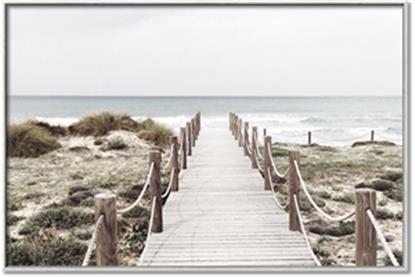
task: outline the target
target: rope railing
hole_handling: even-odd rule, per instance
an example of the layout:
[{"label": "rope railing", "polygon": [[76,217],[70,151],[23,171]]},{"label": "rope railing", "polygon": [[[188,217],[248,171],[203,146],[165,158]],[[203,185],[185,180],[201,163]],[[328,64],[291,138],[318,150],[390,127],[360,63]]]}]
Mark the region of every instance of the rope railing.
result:
[{"label": "rope railing", "polygon": [[[278,170],[272,157],[272,138],[266,135],[266,131],[264,128],[264,153],[262,156],[258,147],[257,138],[254,133],[251,140],[251,147],[250,151],[253,168],[258,168],[263,174],[265,185],[265,190],[271,190],[274,201],[279,208],[285,210],[288,208],[289,220],[289,230],[294,231],[300,231],[303,235],[309,250],[316,264],[322,265],[313,251],[309,240],[301,213],[299,202],[298,202],[300,190],[304,191],[306,198],[320,217],[326,220],[334,222],[343,222],[353,217],[355,218],[355,222],[356,266],[376,266],[377,261],[376,256],[377,251],[376,242],[378,236],[384,250],[393,266],[400,266],[393,252],[387,242],[375,217],[376,212],[376,191],[369,189],[356,189],[355,210],[340,216],[332,216],[321,209],[314,200],[309,191],[306,183],[301,174],[299,162],[300,155],[299,151],[288,151],[289,168],[282,174]],[[288,202],[286,206],[282,205],[278,198],[276,189],[274,187],[271,173],[275,173],[278,177],[287,177],[289,186],[288,195]],[[242,124],[242,119],[232,112],[230,115],[230,129],[232,133],[242,146],[240,138],[240,127]],[[369,140],[374,141],[374,131],[372,129]],[[311,132],[309,132],[309,144],[311,144]],[[254,126],[253,131],[258,129]]]},{"label": "rope railing", "polygon": [[[81,266],[89,265],[92,253],[96,248],[97,266],[108,265],[118,265],[117,248],[118,241],[117,228],[117,215],[122,215],[139,206],[149,188],[150,188],[151,206],[149,227],[145,245],[148,243],[151,232],[162,232],[162,204],[172,191],[179,191],[179,182],[183,175],[183,169],[187,169],[187,156],[192,154],[190,149],[195,146],[201,129],[201,114],[198,113],[186,124],[187,128],[180,128],[180,145],[177,136],[172,136],[170,151],[162,155],[160,150],[152,150],[149,156],[150,164],[146,179],[142,189],[135,201],[127,207],[121,209],[117,209],[116,204],[116,196],[112,193],[107,192],[95,195],[96,211],[97,218],[90,241]],[[170,176],[169,183],[164,193],[161,195],[161,172],[170,170]],[[162,157],[166,157],[169,155],[167,163],[161,168]],[[145,247],[140,259],[144,255],[146,248]]]},{"label": "rope railing", "polygon": [[153,174],[154,168],[154,163],[151,163],[149,172],[148,173],[145,184],[144,184],[143,188],[140,193],[136,200],[129,206],[125,208],[118,210],[117,209],[117,214],[122,214],[126,213],[130,211],[135,207],[138,206],[146,191],[150,183],[150,180]]},{"label": "rope railing", "polygon": [[266,147],[268,152],[269,158],[270,156],[271,167],[276,176],[280,178],[285,178],[287,175],[289,171],[289,169],[287,169],[284,173],[280,173],[276,167],[275,163],[274,162],[272,153],[271,149],[271,145],[269,145]]},{"label": "rope railing", "polygon": [[173,183],[174,174],[175,174],[173,170],[171,172],[168,186],[166,190],[162,195],[162,197],[161,195],[162,199],[165,199],[170,193]]},{"label": "rope railing", "polygon": [[294,204],[297,215],[299,219],[300,228],[304,238],[307,246],[312,257],[315,263],[319,266],[321,266],[321,264],[319,260],[315,254],[312,248],[308,237],[305,229],[301,214],[299,206],[297,199],[297,195],[295,193],[293,198],[294,200]]},{"label": "rope railing", "polygon": [[100,215],[94,227],[94,230],[91,238],[88,244],[87,252],[86,253],[83,260],[82,265],[83,266],[88,266],[92,255],[93,250],[94,250],[96,245],[97,235],[101,228],[101,225],[104,219],[104,215]]},{"label": "rope railing", "polygon": [[[272,183],[271,174],[267,174],[265,176],[270,179],[269,181],[271,184],[271,189],[273,194],[273,198],[276,204],[280,209],[285,210],[288,206],[288,202],[284,207],[278,199],[276,194],[277,194],[275,190],[274,185]],[[266,169],[268,172],[269,173],[269,168]]]},{"label": "rope railing", "polygon": [[[156,197],[153,197],[152,202],[150,213],[150,219],[148,227],[147,235],[145,241],[144,240],[144,245],[148,245],[148,243],[149,243],[152,230],[154,221],[154,216],[156,204]],[[145,246],[141,254],[137,265],[141,265],[142,263],[142,259],[147,249]]]},{"label": "rope railing", "polygon": [[378,224],[375,217],[370,209],[367,209],[366,212],[376,232],[376,233],[380,240],[384,249],[388,256],[393,266],[399,266],[399,264],[396,258],[388,244],[379,225]]},{"label": "rope railing", "polygon": [[297,175],[300,181],[300,184],[307,198],[312,205],[320,215],[330,221],[334,221],[339,222],[344,221],[350,218],[355,215],[355,211],[352,211],[342,216],[334,217],[324,212],[315,202],[309,192],[300,172],[298,164],[296,160],[294,160],[294,167]]}]

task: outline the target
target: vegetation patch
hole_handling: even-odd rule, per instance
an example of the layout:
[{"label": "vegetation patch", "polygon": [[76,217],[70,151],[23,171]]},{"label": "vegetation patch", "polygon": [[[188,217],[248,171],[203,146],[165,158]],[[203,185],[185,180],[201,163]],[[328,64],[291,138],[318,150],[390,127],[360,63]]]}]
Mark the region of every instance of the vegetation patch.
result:
[{"label": "vegetation patch", "polygon": [[328,224],[321,221],[316,221],[309,226],[308,230],[313,233],[320,235],[326,235],[338,237],[353,234],[355,230],[355,223],[354,221],[346,222],[341,222],[337,224]]},{"label": "vegetation patch", "polygon": [[103,113],[86,116],[77,122],[73,124],[68,127],[69,132],[73,135],[90,136],[95,136],[95,137],[107,135],[110,131],[117,130],[123,130],[130,131],[134,132],[139,130],[139,124],[133,119],[129,115],[116,114],[108,112],[103,112]]},{"label": "vegetation patch", "polygon": [[353,193],[340,193],[342,194],[338,194],[332,197],[332,200],[337,201],[348,203],[350,204],[354,204],[355,202],[355,197]]},{"label": "vegetation patch", "polygon": [[20,230],[19,234],[31,234],[36,232],[42,229],[47,228],[68,229],[86,224],[94,224],[94,214],[78,211],[65,207],[60,207],[58,208],[51,208],[36,215],[28,219],[24,226]]},{"label": "vegetation patch", "polygon": [[170,144],[170,140],[173,135],[173,134],[172,130],[164,126],[157,124],[150,128],[149,128],[142,130],[138,133],[138,137],[145,140],[150,141],[152,142],[158,146],[160,146],[164,147],[169,145]]},{"label": "vegetation patch", "polygon": [[288,156],[289,151],[287,149],[279,147],[273,146],[272,149],[272,155],[275,156]]},{"label": "vegetation patch", "polygon": [[13,215],[12,214],[8,214],[7,217],[7,225],[10,226],[14,225],[18,222],[24,219],[25,217]]},{"label": "vegetation patch", "polygon": [[373,145],[390,146],[395,146],[396,144],[392,142],[388,141],[378,141],[374,140],[376,141],[357,141],[352,144],[352,147],[362,146],[369,145]]},{"label": "vegetation patch", "polygon": [[60,136],[66,136],[68,133],[68,129],[59,125],[51,125],[48,123],[40,121],[33,120],[29,120],[28,123],[41,128],[45,130],[52,135],[55,136],[59,137]]},{"label": "vegetation patch", "polygon": [[21,157],[25,158],[34,157],[32,158],[48,153],[61,147],[56,138],[52,135],[46,130],[40,127],[34,125],[30,123],[23,123],[21,124],[13,124],[9,126],[8,131],[7,137],[8,155],[10,157]]},{"label": "vegetation patch", "polygon": [[60,266],[64,265],[69,266],[77,266],[81,265],[84,256],[87,249],[87,246],[78,242],[72,238],[65,239],[63,238],[49,238],[45,241],[38,237],[32,237],[21,241],[9,242],[7,245],[7,265],[14,266]]}]

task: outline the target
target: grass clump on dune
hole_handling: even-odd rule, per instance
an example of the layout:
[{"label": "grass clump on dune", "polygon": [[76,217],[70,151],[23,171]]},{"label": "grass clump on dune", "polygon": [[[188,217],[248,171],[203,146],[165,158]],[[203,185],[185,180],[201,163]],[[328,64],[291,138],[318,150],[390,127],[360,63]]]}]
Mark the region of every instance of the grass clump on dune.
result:
[{"label": "grass clump on dune", "polygon": [[138,137],[142,139],[150,141],[159,146],[165,146],[169,145],[171,136],[173,135],[173,132],[168,128],[162,125],[152,122],[154,123],[149,123],[142,125],[146,128],[144,128],[138,133]]},{"label": "grass clump on dune", "polygon": [[87,250],[87,246],[71,238],[52,238],[44,240],[39,237],[34,237],[21,241],[14,241],[16,242],[9,241],[7,244],[7,251],[6,256],[8,265],[14,265],[27,266],[31,265],[40,266],[57,266],[66,265],[77,266],[81,265],[84,255]]},{"label": "grass clump on dune", "polygon": [[103,112],[103,113],[86,116],[77,122],[73,124],[68,127],[69,133],[73,135],[90,136],[95,136],[95,137],[107,135],[111,131],[115,130],[138,131],[139,129],[139,124],[133,119],[129,115],[116,114],[108,112]]},{"label": "grass clump on dune", "polygon": [[36,232],[41,229],[47,228],[68,229],[86,224],[94,224],[94,214],[90,213],[86,213],[65,207],[62,208],[51,208],[36,215],[29,219],[25,224],[20,230],[19,234],[24,235],[28,234],[32,234]]},{"label": "grass clump on dune", "polygon": [[43,128],[35,125],[30,122],[25,123],[9,125],[7,138],[8,152],[8,157],[22,157],[26,158],[31,157],[37,157],[57,149],[61,147],[56,138],[50,132]]}]

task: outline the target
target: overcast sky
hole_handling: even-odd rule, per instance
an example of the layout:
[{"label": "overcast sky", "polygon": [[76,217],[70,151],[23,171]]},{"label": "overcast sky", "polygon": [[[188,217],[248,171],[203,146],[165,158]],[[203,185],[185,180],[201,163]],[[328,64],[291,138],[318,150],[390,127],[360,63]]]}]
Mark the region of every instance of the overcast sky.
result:
[{"label": "overcast sky", "polygon": [[292,96],[301,95],[384,95],[399,96],[402,92],[402,10],[397,7],[308,7],[134,7],[12,7],[9,14],[9,93],[31,95],[194,95]]}]

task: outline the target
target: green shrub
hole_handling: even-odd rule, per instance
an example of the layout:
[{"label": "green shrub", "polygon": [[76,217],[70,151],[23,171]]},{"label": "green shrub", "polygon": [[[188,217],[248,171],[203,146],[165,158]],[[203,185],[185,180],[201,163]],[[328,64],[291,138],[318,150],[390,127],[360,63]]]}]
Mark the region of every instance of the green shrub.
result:
[{"label": "green shrub", "polygon": [[26,123],[39,127],[45,130],[49,133],[54,136],[65,136],[69,133],[68,132],[67,128],[57,125],[58,126],[53,126],[48,123],[34,120],[31,120]]},{"label": "green shrub", "polygon": [[99,114],[91,115],[85,117],[73,124],[68,127],[69,132],[73,135],[90,136],[102,136],[107,135],[111,131],[115,130],[138,131],[139,129],[139,124],[133,119],[127,115],[115,114],[108,112],[104,112]]},{"label": "green shrub", "polygon": [[388,141],[357,141],[352,144],[352,147],[362,146],[369,145],[373,145],[390,146],[395,146],[396,144],[392,142]]},{"label": "green shrub", "polygon": [[54,227],[60,229],[68,229],[82,225],[87,224],[94,224],[94,214],[82,212],[71,209],[67,207],[61,207],[59,208],[51,208],[36,215],[28,219],[28,220],[24,225],[19,232],[19,234],[31,234],[36,232],[41,229]]},{"label": "green shrub", "polygon": [[145,140],[150,141],[159,146],[168,146],[170,143],[170,139],[173,135],[173,132],[168,128],[164,126],[158,124],[148,129],[141,130],[138,134],[138,137]]},{"label": "green shrub", "polygon": [[8,154],[9,157],[37,157],[57,149],[61,147],[56,138],[49,133],[49,132],[42,128],[29,123],[24,123],[20,124],[13,124],[9,126],[7,138]]},{"label": "green shrub", "polygon": [[80,266],[87,249],[87,246],[78,242],[73,239],[54,238],[46,240],[43,240],[36,238],[29,238],[22,241],[10,242],[7,244],[6,263],[10,266],[59,266],[63,265],[72,266]]}]

